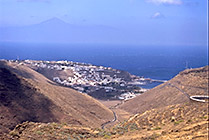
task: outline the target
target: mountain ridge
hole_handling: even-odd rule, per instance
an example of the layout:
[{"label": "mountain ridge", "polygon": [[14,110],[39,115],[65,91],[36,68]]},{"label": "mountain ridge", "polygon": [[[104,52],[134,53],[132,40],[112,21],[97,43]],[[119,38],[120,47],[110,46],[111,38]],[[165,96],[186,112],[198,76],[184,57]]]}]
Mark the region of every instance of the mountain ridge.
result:
[{"label": "mountain ridge", "polygon": [[[208,91],[208,66],[203,67],[194,69],[188,69],[181,72],[176,76],[172,79],[167,82],[160,85],[154,88],[135,98],[123,104],[120,108],[132,113],[136,114],[137,113],[143,113],[144,111],[160,107],[164,107],[170,105],[180,104],[183,103],[188,102],[191,100],[189,98],[182,93],[179,89],[180,89],[185,92],[190,96],[198,94],[199,95],[207,95]],[[172,85],[170,85],[166,83],[170,83]],[[135,108],[131,107],[135,105]],[[174,92],[169,92],[172,91]]]},{"label": "mountain ridge", "polygon": [[[69,88],[62,87],[57,85],[40,74],[29,68],[17,64],[4,62],[1,61],[0,64],[1,71],[0,76],[1,86],[0,95],[3,102],[0,103],[1,111],[3,111],[0,115],[1,120],[1,124],[6,127],[0,129],[4,131],[8,131],[7,127],[8,128],[13,129],[15,125],[16,125],[24,121],[47,122],[55,122],[66,123],[85,126],[98,127],[103,123],[107,121],[112,119],[113,115],[111,111],[106,107],[96,100],[89,96],[75,91]],[[21,116],[22,114],[22,118],[15,120],[14,116]],[[11,110],[5,114],[4,110]],[[13,104],[21,104],[22,107]],[[27,108],[26,113],[24,113],[25,108]],[[50,108],[47,109],[47,103]],[[6,118],[11,119],[6,121],[5,120]],[[33,113],[26,114],[31,111]],[[33,116],[37,116],[37,118],[33,118]],[[51,117],[50,118],[50,112],[52,113]],[[12,77],[14,79],[7,79]],[[49,115],[43,115],[48,113]],[[45,102],[46,104],[41,104]],[[13,84],[18,83],[15,85]],[[13,110],[20,110],[16,111]],[[19,115],[16,114],[19,113]]]},{"label": "mountain ridge", "polygon": [[[193,139],[204,140],[208,138],[208,102],[204,103],[191,100],[180,91],[182,90],[190,96],[195,95],[206,95],[208,90],[208,66],[194,69],[188,69],[181,72],[171,80],[150,90],[139,96],[126,102],[123,102],[115,107],[115,112],[117,108],[134,114],[127,120],[117,123],[112,127],[104,130],[97,127],[101,125],[102,122],[109,122],[113,117],[109,110],[101,105],[107,114],[99,114],[93,110],[97,108],[95,102],[94,103],[93,108],[83,102],[81,103],[76,103],[84,97],[79,95],[79,98],[74,98],[73,94],[80,95],[75,92],[71,94],[71,99],[67,101],[74,102],[74,104],[70,104],[73,108],[70,113],[65,110],[71,109],[67,106],[68,102],[61,103],[57,100],[65,101],[62,99],[69,97],[66,93],[65,96],[61,97],[62,94],[54,94],[51,89],[65,93],[66,88],[61,88],[59,91],[57,85],[53,85],[55,83],[38,74],[31,69],[20,64],[10,63],[4,64],[4,66],[0,65],[0,75],[2,70],[2,69],[15,72],[13,76],[18,75],[22,78],[23,82],[26,81],[28,85],[32,85],[38,92],[42,93],[52,101],[57,106],[61,108],[63,112],[75,116],[74,121],[79,124],[72,123],[54,122],[30,122],[30,120],[19,124],[8,134],[0,136],[4,139],[27,139],[31,140],[35,138],[36,140],[47,139],[88,139],[103,140],[107,139],[120,140],[147,140],[151,139],[158,140],[167,140]],[[91,119],[94,121],[97,115],[99,117],[103,116],[103,121],[96,119],[97,121],[93,123],[88,120],[86,124],[83,119]],[[87,112],[83,110],[81,106],[87,109],[91,108]],[[0,90],[2,96],[1,90],[8,89],[3,86]],[[10,84],[14,82],[11,82],[7,84],[14,87],[15,85]],[[86,97],[85,102],[91,103]],[[2,85],[2,78],[0,78],[0,84]],[[88,118],[83,118],[82,114],[83,114]],[[52,84],[53,86],[49,86],[48,84]],[[50,88],[46,88],[47,84]],[[95,123],[100,124],[100,125],[93,124]],[[89,127],[93,125],[96,127]],[[76,109],[79,112],[75,112]],[[84,95],[89,98],[91,97]],[[93,115],[88,115],[88,113]]]},{"label": "mountain ridge", "polygon": [[47,20],[46,20],[36,24],[18,27],[0,27],[0,41],[5,42],[3,41],[17,42],[21,42],[52,43],[85,43],[83,44],[88,43],[92,44],[93,43],[95,44],[108,43],[112,42],[112,38],[116,38],[114,42],[117,42],[121,40],[120,38],[122,37],[124,33],[123,33],[117,29],[116,28],[103,25],[80,25],[68,23],[60,19],[56,18],[52,18]]},{"label": "mountain ridge", "polygon": [[51,18],[47,20],[41,22],[38,24],[44,24],[51,23],[64,24],[70,24],[64,21],[59,18],[55,17],[54,17],[52,18]]}]

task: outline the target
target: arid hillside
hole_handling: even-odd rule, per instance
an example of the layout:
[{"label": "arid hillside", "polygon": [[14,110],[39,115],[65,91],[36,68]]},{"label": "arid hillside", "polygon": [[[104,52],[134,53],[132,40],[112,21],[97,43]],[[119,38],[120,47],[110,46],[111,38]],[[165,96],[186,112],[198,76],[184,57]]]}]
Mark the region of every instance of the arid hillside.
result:
[{"label": "arid hillside", "polygon": [[100,127],[101,124],[113,118],[113,115],[111,111],[99,102],[87,95],[78,92],[74,90],[57,85],[53,82],[44,77],[44,76],[25,66],[20,65],[4,61],[1,61],[0,64],[0,124],[0,132],[6,132],[15,127],[16,125],[25,121],[40,122],[55,122],[92,127]]},{"label": "arid hillside", "polygon": [[[189,96],[196,95],[207,95],[208,93],[208,66],[203,67],[195,69],[189,69],[179,73],[177,76],[167,82],[156,87],[135,98],[124,103],[120,108],[125,110],[126,111],[134,114],[138,113],[142,113],[145,111],[150,110],[155,108],[164,107],[171,105],[179,104],[188,102],[191,100],[187,97]],[[188,94],[186,94],[182,93],[182,91],[186,93]]]},{"label": "arid hillside", "polygon": [[76,127],[71,125],[56,123],[37,123],[25,122],[19,125],[4,138],[6,139],[10,138],[13,139],[31,140],[54,139],[61,139],[66,140],[70,139],[87,140],[104,140],[108,139],[117,140],[182,140],[186,139],[193,140],[208,140],[208,125],[209,121],[207,108],[208,104],[191,101],[191,102],[183,104],[174,105],[156,109],[149,110],[141,114],[136,114],[126,121],[115,125],[112,129],[108,130],[96,129],[92,129],[85,127]]},{"label": "arid hillside", "polygon": [[179,73],[178,75],[169,81],[133,99],[126,102],[120,106],[120,109],[123,109],[128,112],[135,114],[126,121],[115,125],[111,130],[112,135],[105,136],[114,140],[185,140],[183,139],[208,140],[208,126],[209,122],[208,101],[206,98],[206,102],[198,102],[190,99],[190,96],[197,95],[204,95],[208,96],[208,66],[204,67],[195,69],[189,69]]},{"label": "arid hillside", "polygon": [[[51,122],[55,120],[47,120],[47,124],[45,120],[36,123],[32,122],[26,122],[19,124],[10,132],[1,138],[6,139],[40,140],[45,139],[62,139],[66,140],[70,139],[106,140],[104,139],[121,140],[182,140],[186,139],[197,140],[208,140],[208,125],[209,121],[208,102],[198,102],[190,99],[190,95],[208,95],[208,66],[200,68],[185,70],[169,81],[141,95],[118,106],[121,111],[128,112],[133,115],[128,119],[122,122],[116,124],[110,128],[101,129],[101,127],[94,128],[84,127],[90,124],[101,122],[106,119],[111,120],[112,115],[110,111],[92,99],[95,102],[105,111],[105,113],[97,112],[101,117],[106,114],[105,119],[94,119],[99,115],[95,114],[93,116],[87,115],[87,119],[94,118],[86,122],[82,120],[83,115],[73,119],[82,123],[83,126],[76,126],[73,124],[56,122],[58,123]],[[33,80],[29,78],[22,78],[23,81],[26,81],[35,86],[40,87],[38,91],[49,99],[52,103],[53,109],[59,112],[60,108],[66,115],[66,109],[71,107],[63,107],[66,103],[61,104],[58,100],[65,100],[58,96],[54,97],[48,95],[46,91],[50,91],[55,96],[53,92],[49,89],[47,89],[35,82],[39,81],[48,85],[50,81],[44,78],[30,75]],[[17,66],[13,64],[6,64],[16,69],[16,73],[22,75],[29,76],[28,74],[19,72],[28,72],[28,68],[21,66]],[[76,111],[80,114],[86,114],[82,111],[82,107],[75,103],[80,110]],[[115,111],[118,119],[121,117],[116,110],[112,110]],[[51,87],[56,87],[54,90],[58,90],[56,86],[51,83]],[[86,109],[90,108],[90,101],[88,101],[88,106]],[[56,118],[57,114],[51,111]],[[7,69],[3,69],[0,71],[5,71]],[[82,96],[80,97],[91,98],[89,97]],[[74,101],[78,103],[78,99]],[[60,87],[64,89],[67,90],[66,88]]]},{"label": "arid hillside", "polygon": [[182,140],[186,139],[193,140],[208,140],[208,125],[209,121],[208,114],[208,103],[203,103],[192,101],[186,103],[159,108],[146,111],[140,114],[136,114],[126,121],[115,126],[112,130],[116,135],[112,136],[111,135],[111,139],[118,140]]}]

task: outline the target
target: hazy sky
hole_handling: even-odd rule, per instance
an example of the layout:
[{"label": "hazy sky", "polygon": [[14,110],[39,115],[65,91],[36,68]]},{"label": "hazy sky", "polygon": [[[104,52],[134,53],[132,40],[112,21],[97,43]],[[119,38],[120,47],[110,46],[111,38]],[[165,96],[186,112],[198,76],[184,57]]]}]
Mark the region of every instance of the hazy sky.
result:
[{"label": "hazy sky", "polygon": [[59,18],[66,22],[73,24],[86,25],[104,25],[109,26],[130,32],[134,35],[139,32],[146,37],[145,44],[150,42],[155,43],[161,42],[164,40],[170,40],[172,45],[207,45],[207,0],[0,0],[0,26],[19,26],[39,23],[45,20],[55,17]]}]

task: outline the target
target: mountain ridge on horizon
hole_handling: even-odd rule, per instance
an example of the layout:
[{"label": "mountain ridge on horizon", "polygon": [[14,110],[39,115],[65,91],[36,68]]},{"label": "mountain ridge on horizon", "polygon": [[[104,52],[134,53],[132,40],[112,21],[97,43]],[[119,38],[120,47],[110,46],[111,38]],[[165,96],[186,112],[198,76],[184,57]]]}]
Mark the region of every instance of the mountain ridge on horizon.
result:
[{"label": "mountain ridge on horizon", "polygon": [[108,26],[104,25],[80,25],[68,23],[59,18],[55,17],[46,20],[39,23],[25,26],[11,27],[0,27],[0,41],[21,42],[36,42],[63,43],[101,43],[120,42],[121,40],[121,31],[113,27]]},{"label": "mountain ridge on horizon", "polygon": [[40,24],[51,22],[60,23],[71,24],[69,23],[68,23],[61,19],[56,17],[51,17],[53,18],[50,18],[41,22],[37,23]]}]

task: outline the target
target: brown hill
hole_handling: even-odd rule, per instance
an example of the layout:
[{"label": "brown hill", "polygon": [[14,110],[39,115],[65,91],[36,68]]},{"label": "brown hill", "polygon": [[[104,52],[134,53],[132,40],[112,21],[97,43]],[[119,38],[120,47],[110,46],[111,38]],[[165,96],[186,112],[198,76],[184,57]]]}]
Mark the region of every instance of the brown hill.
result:
[{"label": "brown hill", "polygon": [[92,127],[100,127],[101,124],[112,119],[113,115],[111,111],[99,102],[87,95],[78,92],[69,88],[62,87],[57,85],[53,82],[49,80],[42,75],[29,68],[28,67],[5,61],[1,61],[0,64],[0,132],[6,132],[10,129],[13,129],[16,125],[25,121],[42,122],[56,122],[73,124]]},{"label": "brown hill", "polygon": [[209,121],[208,102],[205,103],[201,102],[194,101],[189,98],[192,95],[208,95],[208,66],[206,66],[201,68],[185,70],[169,81],[129,101],[124,103],[120,108],[124,109],[128,112],[135,113],[135,115],[130,118],[126,121],[116,125],[111,131],[113,135],[108,137],[115,140],[178,140],[187,139],[208,140],[208,127]]},{"label": "brown hill", "polygon": [[[199,95],[208,93],[208,66],[198,69],[186,70],[182,72],[173,79],[168,82],[172,85],[169,85],[166,83],[155,88],[144,94],[148,96],[149,98],[144,97],[144,104],[137,103],[137,100],[142,101],[141,97],[143,97],[142,95],[130,101],[123,104],[121,108],[125,108],[125,105],[129,105],[133,102],[136,104],[129,108],[131,112],[139,112],[125,121],[121,123],[115,125],[111,130],[107,131],[99,129],[92,129],[84,127],[74,127],[69,125],[57,123],[36,123],[26,122],[16,126],[16,128],[8,134],[5,138],[17,138],[25,140],[42,139],[96,139],[100,140],[104,139],[125,140],[174,140],[191,139],[204,140],[208,139],[208,125],[209,121],[208,114],[208,103],[204,103],[191,100],[186,96],[198,94]],[[147,105],[146,101],[153,104],[151,106]],[[181,90],[187,93],[186,95],[179,91]],[[156,98],[150,98],[152,94]],[[163,99],[162,102],[156,102],[161,100],[159,99]],[[162,90],[164,94],[160,94]],[[140,108],[139,104],[143,107]],[[177,101],[173,100],[176,99]]]},{"label": "brown hill", "polygon": [[112,130],[108,131],[97,129],[91,129],[84,127],[76,127],[64,124],[52,123],[32,123],[26,122],[22,124],[16,126],[16,128],[7,135],[7,138],[29,140],[56,139],[61,139],[65,140],[72,139],[92,139],[103,140],[107,139],[120,140],[179,140],[186,139],[207,140],[208,136],[208,112],[207,108],[208,104],[192,101],[188,103],[173,105],[169,106],[150,110],[145,112],[141,114],[136,114],[128,120],[116,125]]},{"label": "brown hill", "polygon": [[189,96],[194,95],[207,95],[208,93],[208,66],[203,67],[195,69],[189,69],[179,73],[177,76],[167,82],[156,87],[135,98],[124,103],[120,108],[125,110],[126,111],[134,114],[138,113],[142,113],[145,111],[161,107],[189,102],[191,100],[185,94],[180,91],[182,91],[188,94]]},{"label": "brown hill", "polygon": [[209,124],[208,115],[208,103],[203,103],[192,101],[184,104],[180,104],[159,108],[154,109],[146,111],[140,114],[136,114],[128,120],[122,123],[115,126],[112,131],[117,134],[114,136],[112,136],[112,139],[117,140],[180,140],[187,139],[204,140],[208,140],[208,122]]}]

